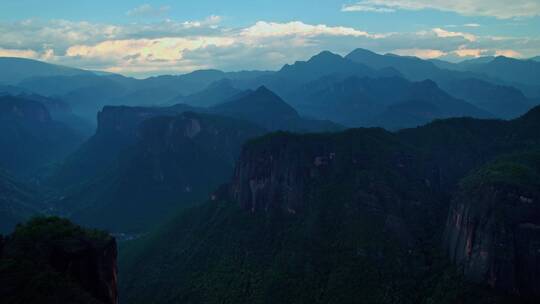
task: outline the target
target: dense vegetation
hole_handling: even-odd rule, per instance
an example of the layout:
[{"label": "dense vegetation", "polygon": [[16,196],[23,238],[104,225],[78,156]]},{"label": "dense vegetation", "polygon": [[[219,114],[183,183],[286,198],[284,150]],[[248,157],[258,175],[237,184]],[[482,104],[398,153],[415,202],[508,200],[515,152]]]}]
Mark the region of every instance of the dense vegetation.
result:
[{"label": "dense vegetation", "polygon": [[110,236],[103,232],[94,230],[87,230],[73,224],[67,220],[55,217],[36,217],[26,223],[18,225],[12,234],[0,239],[0,278],[2,303],[16,304],[31,303],[102,303],[91,294],[94,290],[86,288],[69,270],[70,266],[62,264],[69,260],[69,255],[77,253],[82,256],[87,253],[81,250],[88,246],[84,243],[93,242],[100,245],[111,241]]},{"label": "dense vegetation", "polygon": [[[122,243],[120,286],[122,303],[516,303],[538,298],[540,226],[540,106],[529,110],[540,101],[539,63],[503,58],[485,58],[456,64],[394,55],[381,55],[359,49],[344,57],[326,51],[273,72],[258,71],[229,73],[213,70],[140,79],[60,67],[23,59],[0,59],[0,121],[0,232],[14,232],[0,239],[0,303],[117,303],[116,242],[103,231],[84,229],[64,219],[41,217],[16,225],[36,214],[63,214],[80,224],[107,229],[136,240]],[[97,115],[97,130],[91,138],[82,144]],[[19,70],[7,76],[5,70]]]},{"label": "dense vegetation", "polygon": [[[342,199],[336,198],[329,204],[311,206],[315,209],[297,218],[251,214],[229,202],[212,202],[187,212],[178,218],[157,237],[147,242],[126,247],[123,263],[130,268],[120,268],[126,274],[122,281],[123,291],[120,296],[129,303],[356,303],[360,301],[366,303],[504,303],[503,298],[484,288],[466,283],[456,270],[432,246],[417,247],[413,254],[403,250],[395,237],[383,238],[382,218],[363,213],[354,206],[346,206]],[[322,194],[336,196],[330,191]]]},{"label": "dense vegetation", "polygon": [[[255,125],[235,119],[199,113],[186,112],[176,116],[160,116],[147,119],[135,128],[126,130],[130,137],[112,133],[115,129],[105,127],[80,150],[76,159],[70,159],[54,178],[65,181],[79,172],[77,169],[88,165],[87,160],[103,154],[102,163],[96,164],[93,169],[82,173],[80,181],[67,189],[64,196],[57,204],[69,211],[77,222],[115,232],[134,233],[143,233],[169,216],[170,213],[208,198],[208,194],[229,178],[232,173],[236,159],[244,142],[248,139],[262,134],[263,130]],[[114,147],[117,152],[112,155]]]},{"label": "dense vegetation", "polygon": [[[222,196],[223,200],[212,201],[183,213],[157,233],[125,246],[121,269],[126,275],[121,283],[122,296],[131,303],[248,303],[290,302],[295,303],[356,303],[359,299],[367,303],[477,303],[479,298],[488,303],[506,303],[511,300],[487,288],[468,283],[443,255],[441,245],[450,200],[459,180],[474,172],[464,182],[477,178],[474,169],[505,153],[534,149],[540,142],[539,135],[529,131],[540,122],[535,109],[522,118],[510,122],[466,119],[441,120],[423,127],[392,133],[379,129],[359,129],[333,134],[298,135],[286,133],[275,133],[252,140],[246,144],[231,186],[233,193],[243,193],[242,187],[251,187],[246,196]],[[527,172],[540,161],[537,153],[519,155],[520,165],[515,182],[535,181],[535,175]],[[273,180],[261,194],[254,194],[251,180]],[[496,163],[483,171],[502,165]],[[265,200],[265,192],[273,199]]]}]

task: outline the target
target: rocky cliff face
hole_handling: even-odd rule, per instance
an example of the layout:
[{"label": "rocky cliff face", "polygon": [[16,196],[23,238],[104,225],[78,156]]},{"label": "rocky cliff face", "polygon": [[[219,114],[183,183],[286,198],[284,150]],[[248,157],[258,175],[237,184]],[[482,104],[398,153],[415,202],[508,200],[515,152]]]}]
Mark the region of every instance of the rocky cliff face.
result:
[{"label": "rocky cliff face", "polygon": [[[438,180],[440,168],[449,165],[436,158],[440,163],[427,161],[406,144],[397,140],[398,136],[375,129],[351,130],[342,134],[298,136],[287,134],[274,134],[248,143],[245,147],[228,190],[230,197],[244,209],[254,213],[278,211],[282,214],[300,215],[322,207],[316,203],[322,199],[326,205],[344,200],[348,206],[359,206],[359,214],[383,219],[383,223],[373,223],[370,229],[381,225],[388,234],[379,238],[395,237],[405,245],[429,238],[440,244],[441,236],[453,262],[462,268],[466,277],[475,282],[490,286],[495,290],[527,299],[537,300],[540,295],[540,199],[539,154],[534,152],[504,157],[463,180],[460,192],[454,196],[449,212],[446,198],[452,194],[454,187],[441,187]],[[447,215],[446,229],[442,223]],[[420,248],[418,244],[405,248]],[[322,198],[330,190],[331,196]]]},{"label": "rocky cliff face", "polygon": [[256,146],[252,146],[245,149],[236,167],[235,174],[230,189],[233,200],[238,202],[243,208],[252,212],[259,211],[268,211],[272,209],[278,209],[290,213],[294,213],[305,204],[308,184],[311,179],[325,173],[334,161],[335,155],[328,140],[312,147],[303,147],[283,135],[281,144],[273,145],[260,149]]},{"label": "rocky cliff face", "polygon": [[173,115],[177,112],[167,108],[138,107],[118,106],[105,106],[102,111],[98,112],[97,120],[98,124],[96,135],[101,136],[108,134],[114,134],[134,137],[134,136],[139,124],[143,121],[147,119],[161,115]]},{"label": "rocky cliff face", "polygon": [[[417,189],[425,190],[430,188],[430,176],[431,170],[427,164],[422,164],[410,148],[401,144],[394,135],[379,129],[360,129],[337,134],[329,134],[302,136],[283,133],[274,134],[247,144],[244,149],[238,163],[228,192],[233,200],[239,202],[242,208],[254,212],[259,211],[280,210],[286,213],[295,214],[303,208],[308,207],[310,202],[317,200],[317,193],[329,185],[344,189],[340,196],[350,196],[351,202],[357,202],[370,211],[382,212],[402,218],[401,208],[415,200],[411,197],[404,199],[398,197],[397,192],[409,186],[412,197],[422,192]],[[415,199],[427,201],[423,196]],[[399,187],[391,188],[400,183]]]},{"label": "rocky cliff face", "polygon": [[461,191],[455,198],[450,208],[444,238],[446,249],[451,259],[462,268],[465,276],[476,282],[488,285],[495,289],[518,295],[531,301],[539,300],[540,294],[540,188],[534,180],[537,176],[531,175],[533,183],[528,182],[522,178],[515,180],[519,176],[532,173],[524,171],[526,167],[515,165],[511,167],[505,165],[486,168],[465,180]]},{"label": "rocky cliff face", "polygon": [[118,295],[117,288],[118,284],[117,269],[117,247],[115,239],[111,238],[105,242],[98,242],[87,239],[80,239],[73,242],[74,247],[56,247],[50,257],[50,263],[54,269],[72,278],[81,285],[83,289],[105,304],[114,304],[118,303]]},{"label": "rocky cliff face", "polygon": [[122,151],[136,143],[137,139],[137,131],[141,123],[146,120],[161,115],[174,115],[185,110],[182,106],[166,108],[148,107],[106,106],[97,115],[98,124],[96,133],[90,138],[76,151],[68,157],[53,175],[48,182],[51,186],[61,188],[67,188],[86,181],[109,170]]},{"label": "rocky cliff face", "polygon": [[5,96],[0,98],[0,118],[4,119],[8,118],[27,122],[40,123],[44,123],[51,122],[51,117],[48,111],[45,106],[38,102],[21,98],[13,97],[9,96]]},{"label": "rocky cliff face", "polygon": [[[84,185],[76,191],[67,194],[62,204],[73,207],[72,217],[78,222],[94,227],[100,227],[113,231],[141,233],[147,231],[151,226],[162,222],[169,212],[205,199],[211,191],[230,178],[243,143],[248,139],[264,134],[262,129],[249,123],[219,116],[189,112],[172,116],[161,116],[148,119],[142,122],[134,133],[134,144],[120,147],[115,158],[107,162],[98,163],[104,170],[96,174],[99,184]],[[96,161],[98,154],[87,155],[83,161]],[[111,149],[101,149],[99,153],[110,153]],[[72,167],[77,170],[80,164]]]},{"label": "rocky cliff face", "polygon": [[50,113],[42,103],[18,97],[6,96],[0,98],[0,147],[0,162],[4,168],[10,171],[15,175],[36,178],[36,171],[47,164],[59,160],[72,151],[83,141],[81,134],[67,126],[52,119]]},{"label": "rocky cliff face", "polygon": [[10,303],[66,303],[93,303],[118,304],[117,253],[117,247],[115,239],[102,232],[85,230],[65,220],[57,218],[35,218],[26,224],[17,226],[15,232],[0,241],[0,264],[2,268],[0,298]]}]

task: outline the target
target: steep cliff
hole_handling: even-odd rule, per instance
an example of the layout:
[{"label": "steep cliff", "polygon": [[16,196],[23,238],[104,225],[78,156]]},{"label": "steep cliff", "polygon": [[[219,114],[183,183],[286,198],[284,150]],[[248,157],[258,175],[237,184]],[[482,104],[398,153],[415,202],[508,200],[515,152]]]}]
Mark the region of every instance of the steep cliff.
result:
[{"label": "steep cliff", "polygon": [[[397,136],[381,129],[359,129],[336,134],[304,135],[277,133],[250,141],[245,145],[230,185],[213,196],[213,200],[183,213],[157,235],[143,240],[145,245],[123,258],[125,275],[121,293],[131,303],[145,303],[156,300],[156,291],[160,302],[214,303],[355,303],[360,299],[368,303],[393,303],[392,299],[400,299],[400,303],[418,303],[429,299],[437,303],[440,298],[431,293],[443,264],[440,259],[429,254],[438,243],[444,214],[436,212],[445,209],[430,186],[431,169],[429,163],[424,163],[413,147],[401,143]],[[454,289],[443,296],[452,299]]]},{"label": "steep cliff", "polygon": [[147,119],[141,122],[134,133],[133,143],[120,150],[115,159],[108,162],[104,171],[89,182],[66,192],[65,197],[58,203],[68,208],[76,221],[89,226],[104,228],[116,232],[145,232],[153,225],[162,221],[173,211],[206,199],[211,191],[230,178],[243,143],[249,139],[263,134],[264,130],[249,123],[229,118],[197,113],[186,112],[175,116],[160,116]]},{"label": "steep cliff", "polygon": [[[284,133],[273,134],[250,142],[246,145],[237,166],[230,188],[231,198],[244,208],[251,211],[277,209],[293,213],[299,208],[304,208],[318,191],[321,183],[338,182],[341,187],[351,188],[358,192],[362,189],[368,192],[379,192],[383,196],[390,196],[390,192],[399,189],[388,189],[387,194],[383,189],[390,183],[405,192],[408,185],[412,188],[428,189],[426,181],[432,169],[427,163],[422,163],[418,154],[413,147],[401,143],[398,137],[381,129],[358,129],[336,134],[309,135],[303,136]],[[399,199],[393,201],[387,197],[381,200],[389,204],[375,207],[397,210],[403,200]]]},{"label": "steep cliff", "polygon": [[47,109],[44,105],[40,103],[35,101],[22,98],[7,96],[3,96],[0,101],[0,118],[7,118],[15,120],[18,119],[31,122],[38,123],[44,123],[51,122],[51,117]]},{"label": "steep cliff", "polygon": [[486,284],[496,289],[516,294],[533,302],[540,299],[540,152],[530,152],[504,157],[484,167],[463,180],[459,194],[455,197],[449,212],[444,240],[448,254],[455,263],[462,267],[464,274],[473,281]]},{"label": "steep cliff", "polygon": [[86,182],[107,171],[122,151],[135,144],[137,139],[137,131],[141,123],[146,120],[161,115],[174,115],[192,108],[187,106],[180,106],[163,108],[157,107],[138,107],[116,106],[105,106],[97,115],[98,126],[95,134],[90,138],[76,151],[67,158],[59,167],[53,175],[47,182],[54,187],[63,189],[76,186],[82,183]]},{"label": "steep cliff", "polygon": [[[468,272],[459,272],[461,261],[452,264],[441,249],[444,237],[447,241],[457,232],[445,232],[450,200],[461,179],[473,170],[504,154],[533,149],[540,141],[538,108],[515,121],[481,120],[466,118],[442,120],[417,128],[395,133],[379,129],[355,129],[333,134],[294,134],[279,132],[251,140],[245,144],[230,183],[216,191],[209,202],[182,212],[157,233],[136,241],[126,254],[121,267],[126,273],[120,290],[130,303],[145,303],[158,300],[164,303],[356,303],[360,300],[369,303],[517,303],[529,297],[523,292],[517,293],[501,285],[489,285],[487,280],[474,280]],[[507,213],[519,220],[517,226],[528,233],[520,233],[519,251],[531,270],[524,275],[534,287],[538,285],[535,257],[528,248],[536,249],[534,234],[538,216],[534,209],[520,207]],[[485,178],[479,178],[462,198],[458,197],[453,202],[466,202],[472,218],[491,223],[491,213],[484,211],[494,200],[471,195],[477,191],[482,194]],[[520,179],[510,187],[493,187],[506,196],[536,202],[534,178]],[[488,224],[477,233],[476,243],[493,242],[492,231],[507,231]],[[494,263],[504,268],[521,267],[517,260]],[[496,225],[512,227],[511,221],[496,219]],[[459,242],[451,252],[465,252]]]},{"label": "steep cliff", "polygon": [[91,303],[118,304],[117,281],[117,248],[115,239],[102,232],[86,230],[67,221],[59,218],[35,218],[25,224],[17,226],[13,234],[7,236],[0,247],[0,299],[8,303]]},{"label": "steep cliff", "polygon": [[51,162],[59,160],[74,150],[83,140],[83,136],[78,132],[61,123],[54,121],[46,107],[39,102],[23,98],[8,96],[1,96],[0,101],[0,147],[0,165],[16,175],[34,177],[37,170]]}]

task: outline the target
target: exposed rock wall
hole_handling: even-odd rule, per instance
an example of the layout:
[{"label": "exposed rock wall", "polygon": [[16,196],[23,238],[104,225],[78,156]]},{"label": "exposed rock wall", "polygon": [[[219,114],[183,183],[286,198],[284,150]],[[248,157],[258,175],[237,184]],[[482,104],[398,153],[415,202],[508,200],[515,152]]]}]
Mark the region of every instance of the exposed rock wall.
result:
[{"label": "exposed rock wall", "polygon": [[[118,304],[118,281],[117,244],[114,238],[102,232],[88,231],[72,224],[66,220],[55,218],[34,218],[27,224],[17,226],[14,233],[5,237],[0,236],[0,263],[3,267],[0,276],[0,281],[3,285],[0,291],[0,298],[8,303],[33,303],[39,299],[40,303],[57,303],[60,299],[64,300],[69,299],[74,303],[86,302],[91,299],[90,303]],[[55,278],[56,282],[49,282],[51,278]]]},{"label": "exposed rock wall", "polygon": [[460,193],[454,200],[449,211],[445,236],[445,246],[450,257],[457,265],[461,267],[466,277],[476,282],[487,284],[493,288],[515,294],[530,300],[540,298],[540,199],[538,195],[514,186],[491,184]]},{"label": "exposed rock wall", "polygon": [[82,288],[97,299],[106,304],[118,304],[117,249],[116,241],[112,238],[104,244],[99,244],[86,240],[79,239],[80,244],[74,248],[65,248],[57,247],[51,255],[50,260],[51,264],[56,270],[66,274],[80,284]]}]

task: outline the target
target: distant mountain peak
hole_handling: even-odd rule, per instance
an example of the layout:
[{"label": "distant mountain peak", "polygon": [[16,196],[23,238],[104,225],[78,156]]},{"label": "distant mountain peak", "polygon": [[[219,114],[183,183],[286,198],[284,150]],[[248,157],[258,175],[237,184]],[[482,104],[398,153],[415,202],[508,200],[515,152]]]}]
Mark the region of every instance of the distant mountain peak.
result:
[{"label": "distant mountain peak", "polygon": [[241,96],[237,99],[220,104],[210,108],[211,113],[233,117],[253,122],[270,130],[286,128],[286,126],[292,121],[301,119],[297,111],[276,94],[264,86],[261,86],[254,91]]},{"label": "distant mountain peak", "polygon": [[271,95],[276,97],[279,98],[276,94],[266,87],[266,86],[263,85],[259,87],[252,93],[251,92],[252,96],[254,94],[258,94]]},{"label": "distant mountain peak", "polygon": [[513,59],[515,58],[512,58],[502,55],[498,56],[497,55],[494,59],[494,60],[499,61],[508,61]]},{"label": "distant mountain peak", "polygon": [[347,55],[346,58],[348,57],[371,56],[380,56],[380,55],[374,52],[367,49],[359,48],[358,48],[354,50]]},{"label": "distant mountain peak", "polygon": [[259,87],[254,91],[247,91],[246,94],[242,95],[240,98],[226,102],[216,106],[216,107],[220,107],[225,105],[236,104],[250,104],[254,101],[260,102],[265,101],[265,103],[281,103],[286,104],[279,96],[265,86],[263,85]]},{"label": "distant mountain peak", "polygon": [[341,57],[341,56],[330,51],[326,50],[322,51],[316,55],[311,58],[322,57]]},{"label": "distant mountain peak", "polygon": [[341,56],[337,54],[333,53],[329,51],[323,51],[318,54],[310,58],[308,62],[314,63],[321,62],[325,62],[337,60],[343,60],[345,59]]}]

